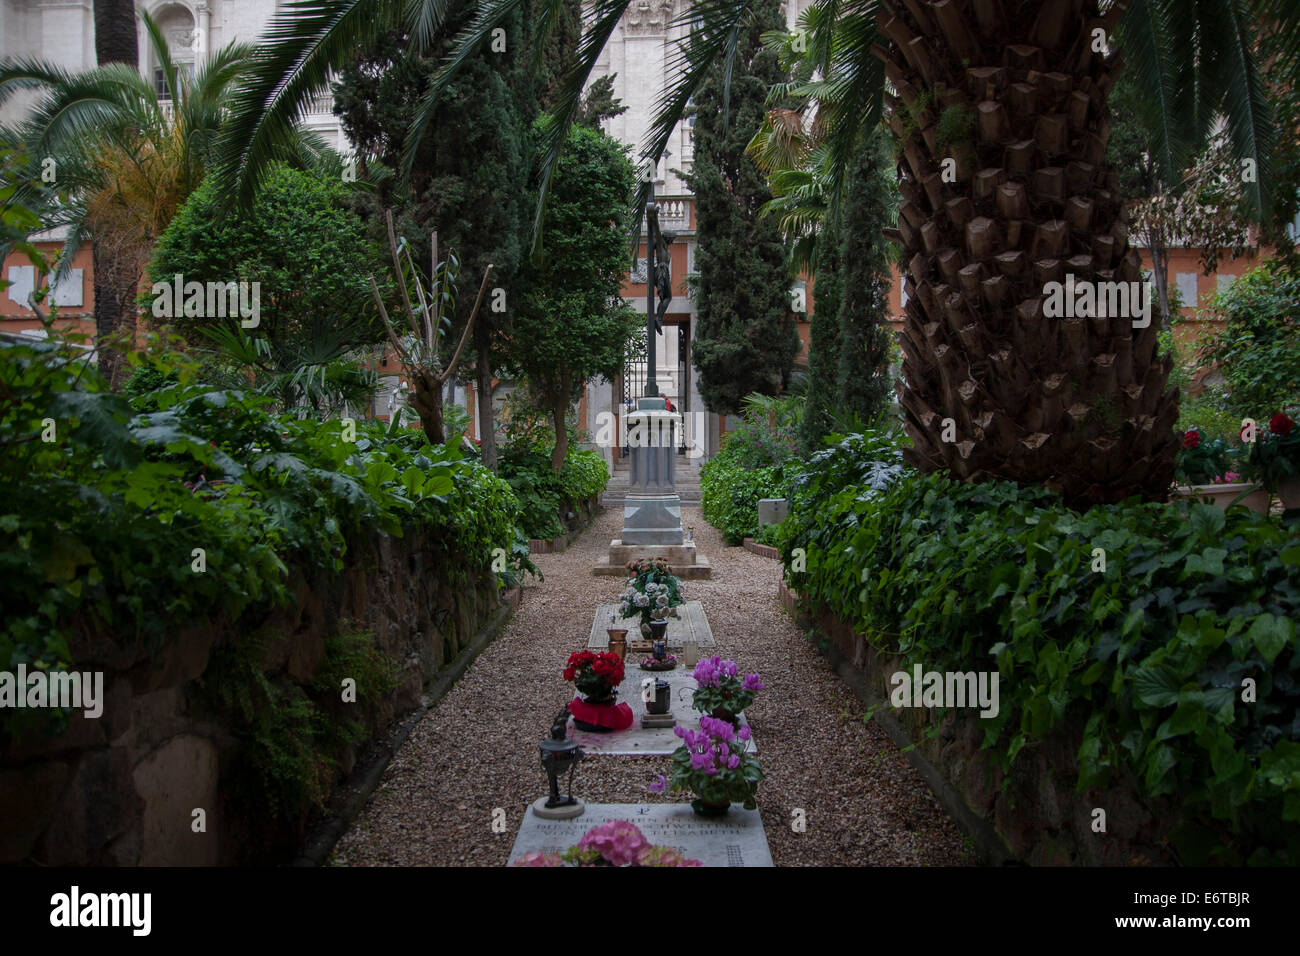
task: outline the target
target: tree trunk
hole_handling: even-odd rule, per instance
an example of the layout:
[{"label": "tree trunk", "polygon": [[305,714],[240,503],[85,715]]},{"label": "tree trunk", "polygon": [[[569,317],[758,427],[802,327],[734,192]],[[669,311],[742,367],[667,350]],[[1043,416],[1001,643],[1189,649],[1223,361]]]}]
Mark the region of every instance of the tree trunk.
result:
[{"label": "tree trunk", "polygon": [[126,263],[119,261],[105,245],[97,242],[92,245],[93,266],[95,338],[98,351],[98,369],[105,382],[112,388],[119,387],[128,369],[122,359],[122,346],[129,348],[133,343],[136,322],[135,301],[140,276]]},{"label": "tree trunk", "polygon": [[[553,470],[557,475],[561,472],[568,449],[569,439],[567,432],[566,422],[568,407],[568,402],[564,399],[560,399],[552,408],[552,415],[556,438],[551,462]],[[564,383],[563,394],[568,397],[567,379]]]},{"label": "tree trunk", "polygon": [[480,446],[483,464],[495,473],[497,466],[497,454],[495,440],[495,432],[490,341],[490,332],[484,322],[476,322],[474,336],[477,354],[476,361],[476,398],[479,412]]},{"label": "tree trunk", "polygon": [[135,7],[134,0],[94,0],[95,50],[98,65],[122,63],[139,68]]},{"label": "tree trunk", "polygon": [[442,387],[433,373],[421,370],[412,374],[412,385],[413,393],[412,404],[419,416],[423,430],[428,441],[434,445],[442,445],[446,441],[443,411],[443,398]]},{"label": "tree trunk", "polygon": [[[994,31],[963,4],[948,0],[934,4],[881,4],[878,22],[891,47],[881,52],[900,101],[923,122],[900,145],[902,259],[916,292],[907,302],[901,343],[905,356],[900,400],[914,447],[903,454],[922,471],[948,470],[967,482],[1001,479],[1050,487],[1075,506],[1118,501],[1135,494],[1160,501],[1172,481],[1176,448],[1177,391],[1167,387],[1171,362],[1157,350],[1158,322],[1135,328],[1131,317],[1045,317],[1046,285],[1073,274],[1075,283],[1140,282],[1139,256],[1129,245],[1116,171],[1105,162],[1110,119],[1106,102],[1118,63],[1090,49],[1091,28],[1113,26],[1101,20],[1096,0],[1041,0],[1003,3],[1005,29]],[[951,151],[934,147],[939,111],[959,111],[970,118],[970,167],[943,162]],[[928,108],[937,90],[939,108]]]},{"label": "tree trunk", "polygon": [[1159,325],[1161,329],[1168,328],[1171,323],[1170,308],[1168,290],[1168,252],[1162,241],[1157,240],[1149,245],[1148,249],[1152,259],[1152,276],[1157,295],[1159,311]]}]

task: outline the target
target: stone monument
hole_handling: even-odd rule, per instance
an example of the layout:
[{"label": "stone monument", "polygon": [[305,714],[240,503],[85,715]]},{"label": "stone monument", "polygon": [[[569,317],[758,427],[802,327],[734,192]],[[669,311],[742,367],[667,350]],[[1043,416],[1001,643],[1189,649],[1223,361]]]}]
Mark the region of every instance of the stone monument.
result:
[{"label": "stone monument", "polygon": [[[594,574],[625,575],[627,562],[644,558],[666,558],[673,573],[683,578],[710,578],[712,569],[706,557],[697,555],[694,541],[687,541],[682,528],[680,496],[675,492],[675,432],[683,427],[682,416],[667,410],[665,400],[658,393],[655,372],[656,335],[662,333],[662,320],[671,299],[671,258],[668,252],[668,235],[659,231],[657,206],[654,200],[653,177],[646,171],[649,200],[646,205],[647,366],[646,395],[638,400],[636,410],[627,414],[626,422],[631,462],[631,488],[624,503],[624,524],[620,538],[612,540],[608,557],[597,563]],[[656,290],[661,294],[657,309],[655,302]]]}]

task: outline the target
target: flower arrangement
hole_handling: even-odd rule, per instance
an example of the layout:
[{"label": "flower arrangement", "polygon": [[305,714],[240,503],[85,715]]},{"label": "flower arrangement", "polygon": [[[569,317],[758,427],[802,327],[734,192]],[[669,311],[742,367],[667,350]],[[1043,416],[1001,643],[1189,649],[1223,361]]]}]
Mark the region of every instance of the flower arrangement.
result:
[{"label": "flower arrangement", "polygon": [[688,867],[703,866],[700,861],[685,858],[683,854],[673,848],[651,844],[634,824],[627,821],[611,821],[588,830],[576,846],[571,847],[562,854],[526,853],[512,864],[519,867],[576,866],[633,866]]},{"label": "flower arrangement", "polygon": [[670,572],[667,560],[662,558],[628,562],[627,568],[629,573],[626,589],[619,597],[619,616],[626,618],[639,616],[643,625],[676,616],[675,608],[685,602],[680,593],[681,579]]},{"label": "flower arrangement", "polygon": [[610,652],[595,653],[589,650],[571,653],[563,675],[565,680],[574,683],[575,687],[589,698],[600,700],[611,696],[614,690],[624,679],[624,662],[617,654]]},{"label": "flower arrangement", "polygon": [[698,732],[679,725],[673,731],[684,742],[672,755],[673,768],[670,781],[662,775],[648,787],[653,792],[661,793],[668,789],[695,793],[703,806],[741,802],[746,809],[755,809],[754,789],[764,776],[757,757],[745,750],[751,735],[747,725],[737,729],[726,721],[704,715]]},{"label": "flower arrangement", "polygon": [[1226,442],[1219,438],[1207,439],[1199,428],[1195,427],[1185,432],[1182,439],[1182,446],[1177,458],[1176,475],[1179,480],[1191,485],[1205,485],[1213,483],[1228,472],[1230,463],[1230,452]]},{"label": "flower arrangement", "polygon": [[1294,419],[1280,412],[1272,416],[1265,431],[1257,439],[1251,451],[1249,462],[1252,469],[1262,483],[1271,491],[1275,491],[1289,479],[1300,477],[1300,431],[1296,431]]},{"label": "flower arrangement", "polygon": [[693,707],[702,713],[721,717],[723,713],[734,716],[739,714],[753,702],[756,692],[765,688],[757,674],[740,675],[737,665],[732,661],[715,656],[700,660],[692,673],[697,685],[693,698]]}]

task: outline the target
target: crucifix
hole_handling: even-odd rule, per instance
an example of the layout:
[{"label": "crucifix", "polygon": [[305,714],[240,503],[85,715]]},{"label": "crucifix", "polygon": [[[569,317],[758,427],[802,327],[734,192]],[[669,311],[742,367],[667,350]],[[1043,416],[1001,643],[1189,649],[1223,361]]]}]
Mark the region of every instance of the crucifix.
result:
[{"label": "crucifix", "polygon": [[[656,334],[662,333],[662,320],[671,301],[671,255],[668,243],[661,231],[658,219],[659,208],[655,201],[653,172],[655,164],[647,162],[646,166],[649,195],[646,205],[646,237],[647,259],[646,279],[647,291],[647,378],[645,392],[647,398],[659,397],[656,378]],[[655,303],[656,291],[659,295],[658,310]]]}]

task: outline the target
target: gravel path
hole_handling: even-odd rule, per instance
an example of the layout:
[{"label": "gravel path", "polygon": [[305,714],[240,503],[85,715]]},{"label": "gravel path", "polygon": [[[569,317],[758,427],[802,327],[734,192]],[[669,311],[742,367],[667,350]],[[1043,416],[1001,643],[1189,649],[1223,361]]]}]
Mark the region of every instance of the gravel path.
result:
[{"label": "gravel path", "polygon": [[[683,582],[686,598],[701,600],[718,644],[716,652],[761,675],[767,687],[747,711],[766,776],[758,790],[759,805],[776,865],[957,865],[974,863],[957,828],[883,730],[861,719],[862,705],[783,611],[775,596],[780,564],[738,548],[726,548],[696,508],[683,508],[683,520],[714,567],[713,580]],[[560,675],[569,654],[585,645],[596,603],[615,601],[621,579],[593,576],[589,570],[621,528],[621,510],[607,508],[566,553],[534,556],[546,580],[526,589],[521,607],[504,632],[474,663],[463,678],[413,730],[353,828],[340,841],[330,861],[333,865],[504,865],[527,805],[546,791],[537,746],[573,692]],[[645,785],[669,768],[668,756],[595,756],[579,765],[574,791],[586,801],[641,803],[690,800],[686,794],[651,795]],[[794,809],[805,810],[806,832],[792,832]],[[504,810],[505,832],[493,832],[494,809]]]}]

